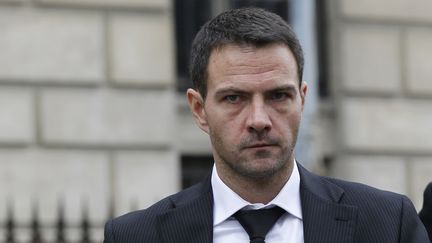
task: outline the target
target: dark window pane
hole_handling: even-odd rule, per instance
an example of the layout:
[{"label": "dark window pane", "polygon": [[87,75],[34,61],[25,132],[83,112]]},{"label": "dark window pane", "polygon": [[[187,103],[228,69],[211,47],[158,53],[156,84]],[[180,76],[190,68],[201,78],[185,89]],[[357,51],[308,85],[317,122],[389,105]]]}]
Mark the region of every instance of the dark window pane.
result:
[{"label": "dark window pane", "polygon": [[206,176],[210,175],[211,170],[213,165],[213,159],[212,155],[183,155],[181,158],[182,183],[182,188],[186,188],[191,186],[203,180]]},{"label": "dark window pane", "polygon": [[328,33],[326,17],[327,18],[326,12],[326,8],[325,2],[320,0],[316,0],[316,30],[317,30],[316,34],[317,38],[318,66],[318,91],[320,97],[324,98],[329,96],[329,89],[328,74],[329,60],[328,55],[329,51],[328,49],[329,47],[327,39],[328,37],[327,33]]},{"label": "dark window pane", "polygon": [[211,0],[174,0],[175,12],[176,45],[177,55],[176,61],[177,65],[178,90],[183,91],[192,86],[188,73],[190,47],[194,37],[202,25],[211,18]]},{"label": "dark window pane", "polygon": [[288,20],[288,1],[286,0],[230,0],[231,6],[232,8],[251,7],[257,7],[262,8],[275,13],[282,17],[283,19]]}]

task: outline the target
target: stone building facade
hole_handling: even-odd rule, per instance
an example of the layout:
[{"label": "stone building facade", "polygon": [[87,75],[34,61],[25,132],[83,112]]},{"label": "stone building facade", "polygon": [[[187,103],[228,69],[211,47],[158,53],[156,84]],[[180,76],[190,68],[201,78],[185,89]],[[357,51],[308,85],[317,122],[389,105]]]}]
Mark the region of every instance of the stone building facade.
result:
[{"label": "stone building facade", "polygon": [[424,0],[362,1],[341,0],[328,2],[329,22],[330,63],[333,123],[334,161],[330,164],[329,173],[334,176],[361,182],[408,195],[419,210],[421,206],[423,191],[428,182],[432,181],[432,55],[432,3]]},{"label": "stone building facade", "polygon": [[[173,3],[169,0],[0,0],[0,222],[4,221],[9,203],[18,222],[29,222],[35,203],[42,221],[49,223],[55,220],[59,201],[64,202],[68,222],[79,222],[83,205],[87,207],[94,227],[92,233],[96,239],[102,240],[103,223],[109,215],[110,205],[114,205],[115,215],[146,206],[181,188],[181,155],[207,155],[211,153],[207,137],[194,125],[182,94],[176,90],[176,59]],[[423,188],[432,178],[432,73],[432,3],[425,0],[388,0],[374,1],[328,0],[324,4],[327,15],[327,50],[329,96],[317,101],[318,108],[310,128],[314,133],[318,161],[313,162],[321,173],[365,183],[385,189],[407,194],[419,208]],[[53,237],[53,229],[46,227],[46,235]],[[69,233],[71,240],[78,237],[72,228]],[[26,228],[19,237],[27,240]]]}]

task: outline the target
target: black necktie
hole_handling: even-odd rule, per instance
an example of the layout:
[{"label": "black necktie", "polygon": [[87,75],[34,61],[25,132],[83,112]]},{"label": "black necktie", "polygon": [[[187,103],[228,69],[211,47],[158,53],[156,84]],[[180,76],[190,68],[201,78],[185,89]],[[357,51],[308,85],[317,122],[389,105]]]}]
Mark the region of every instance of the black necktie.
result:
[{"label": "black necktie", "polygon": [[276,222],[284,212],[286,211],[277,206],[272,208],[267,209],[251,210],[244,210],[236,212],[234,216],[239,222],[243,227],[248,234],[250,239],[250,243],[264,243],[266,234],[267,234]]}]

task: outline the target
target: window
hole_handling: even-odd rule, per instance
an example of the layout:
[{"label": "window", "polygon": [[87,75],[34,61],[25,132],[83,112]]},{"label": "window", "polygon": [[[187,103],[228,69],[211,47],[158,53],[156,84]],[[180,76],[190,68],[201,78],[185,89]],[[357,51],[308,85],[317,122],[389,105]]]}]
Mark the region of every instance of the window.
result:
[{"label": "window", "polygon": [[213,165],[213,157],[210,155],[183,155],[181,158],[182,182],[182,187],[183,189],[191,186],[203,180],[207,176],[209,176]]},{"label": "window", "polygon": [[286,0],[230,0],[231,5],[230,3],[231,8],[238,8],[252,6],[262,8],[268,10],[277,14],[287,21],[289,20],[288,11],[288,1]]},{"label": "window", "polygon": [[327,20],[326,6],[324,2],[325,1],[317,0],[315,1],[316,21],[317,51],[318,71],[317,75],[318,79],[318,89],[319,97],[324,98],[328,97],[330,95],[329,92],[328,72],[329,62],[328,54],[329,52],[329,47],[327,39],[328,38]]},{"label": "window", "polygon": [[179,91],[183,91],[192,86],[188,73],[189,57],[190,49],[193,39],[200,28],[200,27],[212,17],[211,0],[175,0],[175,23],[177,60],[176,61],[177,79],[178,77],[177,88]]},{"label": "window", "polygon": [[177,51],[176,59],[177,81],[177,89],[179,92],[183,92],[192,85],[188,72],[190,47],[194,37],[203,24],[225,8],[237,8],[251,6],[263,8],[276,13],[286,20],[289,20],[288,11],[288,0],[222,0],[218,1],[204,0],[174,0],[175,14],[176,49]]}]

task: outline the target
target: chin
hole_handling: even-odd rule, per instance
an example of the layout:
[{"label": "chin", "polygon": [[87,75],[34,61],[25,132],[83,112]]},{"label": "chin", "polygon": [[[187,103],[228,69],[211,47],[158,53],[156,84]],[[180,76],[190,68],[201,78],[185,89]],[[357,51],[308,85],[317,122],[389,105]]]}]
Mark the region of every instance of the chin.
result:
[{"label": "chin", "polygon": [[273,177],[276,173],[278,171],[272,170],[248,170],[250,171],[245,171],[243,174],[244,177],[255,179],[265,179]]},{"label": "chin", "polygon": [[253,162],[253,164],[249,164],[245,166],[241,166],[237,168],[237,172],[243,176],[246,177],[257,179],[269,178],[273,176],[285,168],[286,168],[286,163],[285,162],[277,161],[273,161],[275,160],[270,161],[267,159],[258,159]]}]

